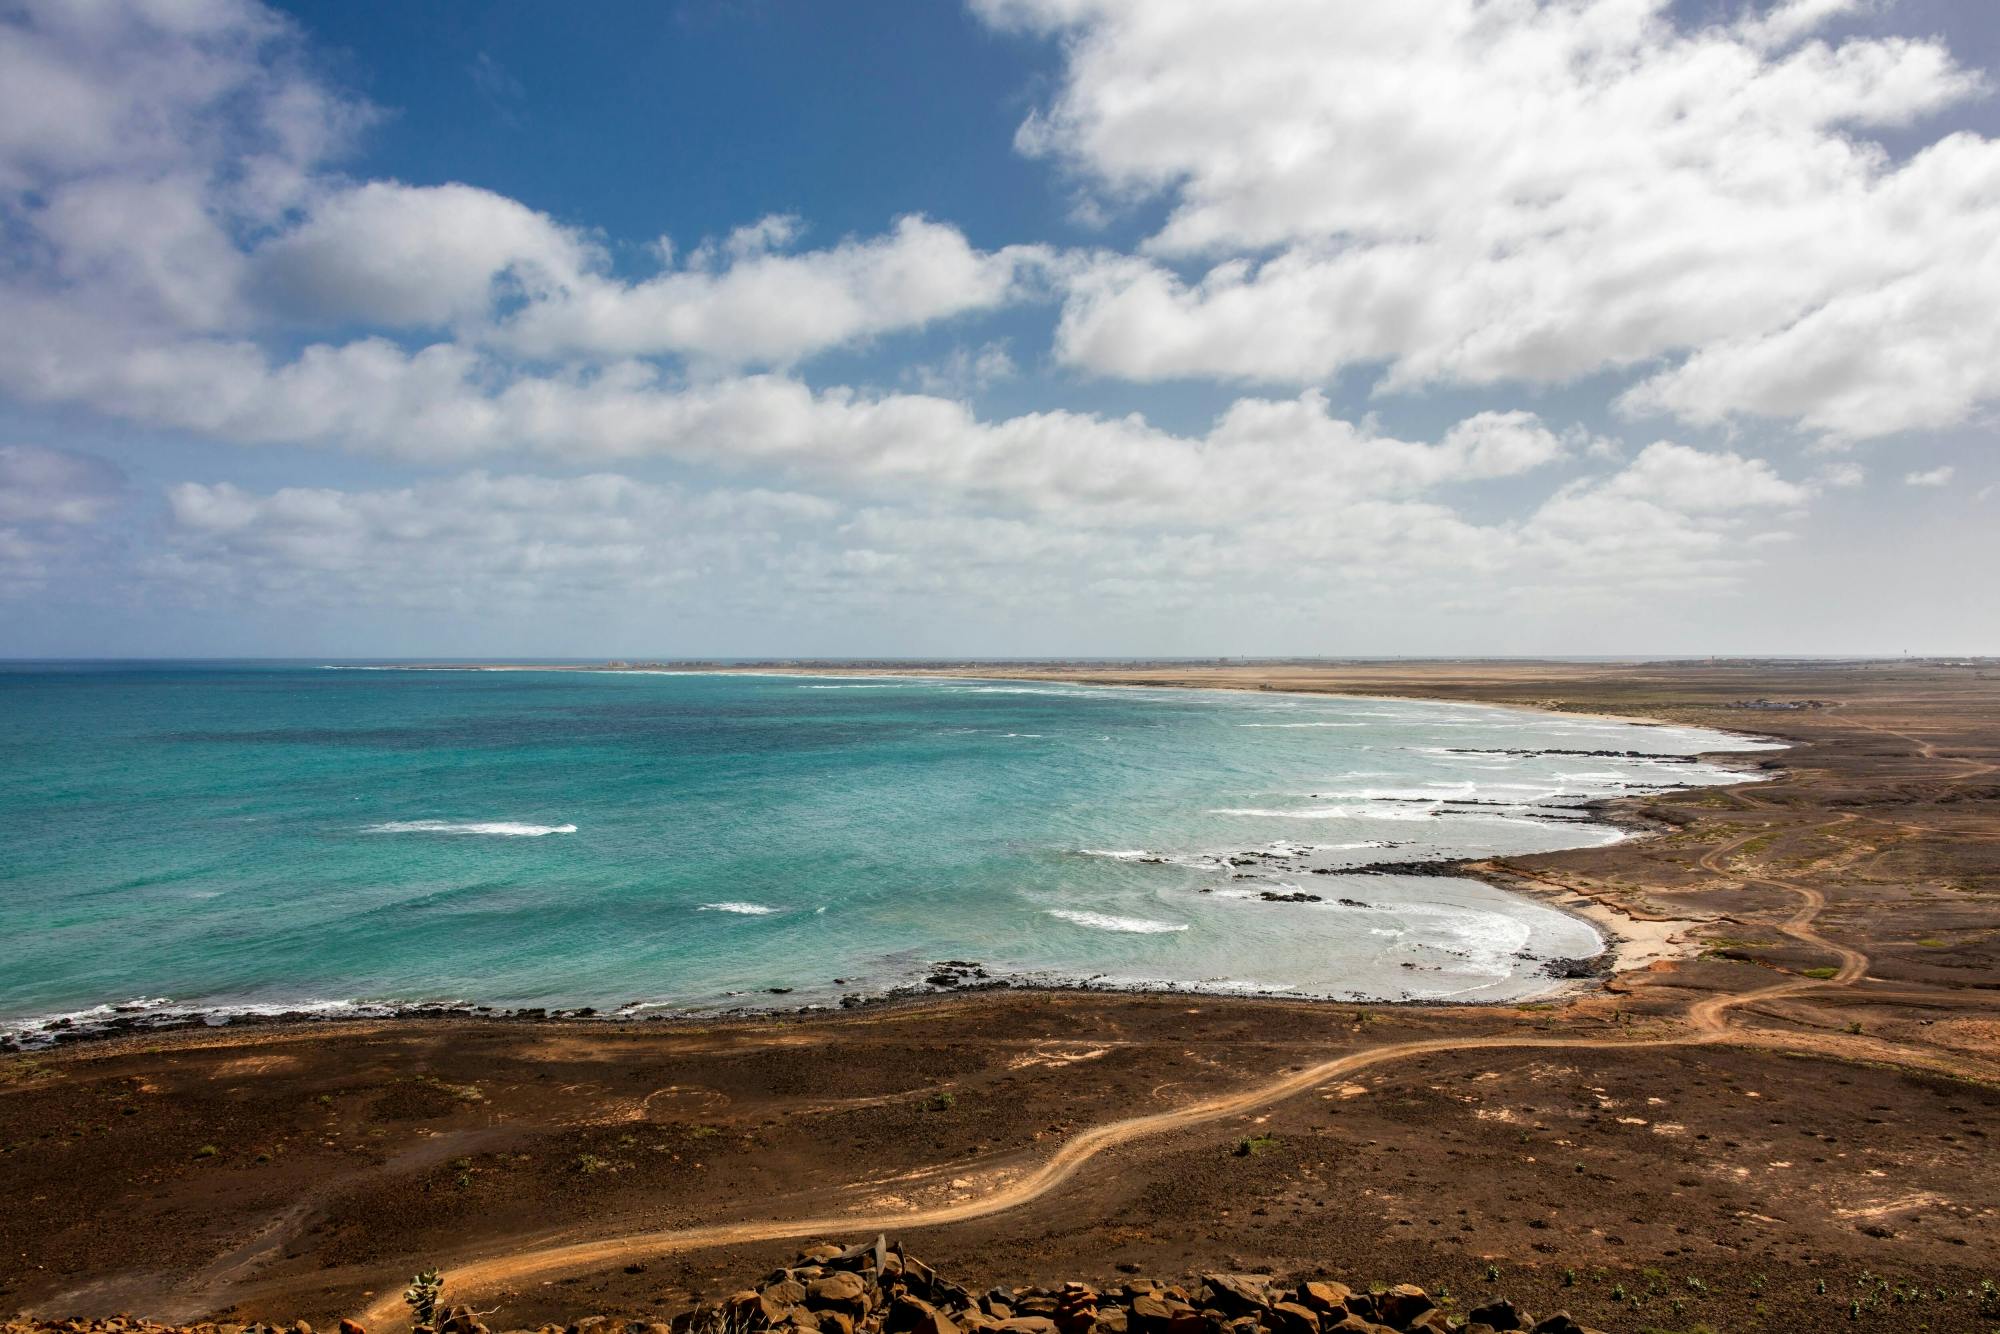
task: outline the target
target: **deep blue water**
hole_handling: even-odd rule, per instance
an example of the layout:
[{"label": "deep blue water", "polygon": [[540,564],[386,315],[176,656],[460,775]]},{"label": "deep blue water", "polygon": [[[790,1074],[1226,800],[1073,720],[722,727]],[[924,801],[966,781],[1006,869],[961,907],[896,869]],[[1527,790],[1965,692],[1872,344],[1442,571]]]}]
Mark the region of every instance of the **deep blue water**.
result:
[{"label": "deep blue water", "polygon": [[[920,980],[936,959],[978,960],[996,974],[1361,997],[1506,997],[1545,988],[1540,959],[1596,951],[1594,932],[1562,914],[1465,880],[1309,873],[1376,860],[1542,849],[1608,840],[1608,828],[1554,820],[1582,800],[1643,785],[1740,781],[1721,769],[1649,759],[1497,754],[1501,750],[1627,750],[1679,754],[1750,744],[1710,733],[1480,707],[1255,693],[1098,688],[1002,682],[516,671],[408,671],[265,665],[19,666],[0,668],[0,1026],[130,1000],[228,1008],[449,1000],[510,1006],[687,1007],[813,1002]],[[1321,903],[1266,903],[1263,891],[1319,893]]]}]

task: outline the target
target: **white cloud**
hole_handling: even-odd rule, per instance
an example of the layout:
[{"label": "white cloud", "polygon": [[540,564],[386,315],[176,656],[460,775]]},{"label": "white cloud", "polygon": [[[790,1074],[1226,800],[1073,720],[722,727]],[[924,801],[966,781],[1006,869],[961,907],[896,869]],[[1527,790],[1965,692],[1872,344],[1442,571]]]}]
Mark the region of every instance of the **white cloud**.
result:
[{"label": "white cloud", "polygon": [[[1022,148],[1055,159],[1111,199],[1161,194],[1171,206],[1144,259],[1104,254],[1071,266],[1057,353],[1089,371],[1143,380],[1190,376],[1312,384],[1354,365],[1385,365],[1384,387],[1562,380],[1684,356],[1627,397],[1628,407],[1715,422],[1740,413],[1793,419],[1827,435],[1859,437],[1956,422],[2000,391],[1993,322],[1976,316],[2000,303],[2000,145],[1970,133],[1949,136],[1901,163],[1864,132],[1911,125],[1984,89],[1935,39],[1813,40],[1815,29],[1856,4],[1806,0],[1749,11],[1737,24],[1677,28],[1666,0],[1446,1],[1384,5],[1362,0],[1264,0],[1224,7],[1193,0],[980,0],[988,19],[1063,35],[1065,72],[1058,95],[1021,127]],[[1221,259],[1189,280],[1179,266]]]},{"label": "white cloud", "polygon": [[127,483],[123,472],[107,461],[93,456],[32,445],[0,445],[0,596],[18,596],[41,588],[56,566],[88,552],[94,543],[93,527],[103,521],[126,499]]},{"label": "white cloud", "polygon": [[170,525],[167,546],[147,561],[148,576],[199,598],[307,599],[326,603],[501,610],[512,601],[586,600],[668,594],[713,579],[752,574],[779,556],[797,525],[825,523],[835,508],[815,497],[759,490],[696,493],[613,475],[549,478],[472,473],[403,488],[352,492],[326,488],[286,488],[260,495],[229,484],[182,483],[167,490]]},{"label": "white cloud", "polygon": [[533,453],[575,461],[652,456],[730,470],[773,468],[850,490],[947,495],[1054,514],[1088,509],[1138,522],[1223,508],[1241,514],[1302,509],[1364,495],[1401,495],[1456,482],[1516,475],[1562,458],[1568,446],[1530,413],[1485,411],[1464,420],[1434,444],[1396,439],[1336,417],[1316,390],[1291,400],[1240,399],[1201,437],[1160,432],[1136,414],[1117,419],[1056,410],[982,422],[964,403],[920,394],[861,395],[846,389],[814,390],[796,379],[768,374],[682,384],[639,362],[553,375],[515,374],[458,344],[439,343],[410,354],[381,338],[309,347],[292,362],[272,366],[251,343],[211,340],[108,348],[94,325],[65,330],[54,310],[30,338],[0,330],[0,376],[16,361],[34,373],[14,376],[15,392],[55,401],[80,400],[139,421],[247,443],[331,445],[425,461],[497,453]]},{"label": "white cloud", "polygon": [[586,238],[509,198],[466,185],[413,187],[391,182],[375,182],[326,196],[300,226],[259,248],[253,264],[262,299],[296,317],[339,323],[351,321],[396,327],[436,327],[483,319],[504,297],[536,298],[577,282],[596,257]]},{"label": "white cloud", "polygon": [[1904,480],[1906,485],[1918,487],[1943,487],[1952,480],[1955,470],[1952,466],[1946,465],[1923,471],[1913,471],[1906,474]]},{"label": "white cloud", "polygon": [[[1527,521],[1475,523],[1432,501],[1373,494],[1244,514],[1226,494],[1157,524],[1133,525],[1107,509],[1081,509],[1052,524],[1045,514],[994,515],[946,498],[851,508],[798,491],[693,491],[606,474],[567,479],[475,473],[373,492],[293,487],[259,495],[228,484],[171,487],[169,541],[145,566],[155,585],[184,597],[456,608],[601,602],[630,609],[713,608],[718,598],[772,617],[967,608],[1094,608],[1102,614],[1225,605],[1290,617],[1385,599],[1439,607],[1452,600],[1511,605],[1541,589],[1563,598],[1619,598],[1633,591],[1725,588],[1742,574],[1745,547],[1763,539],[1761,515],[1790,508],[1799,494],[1754,462],[1657,443],[1622,471],[1560,487]],[[1477,426],[1455,447],[1477,452],[1491,445],[1493,426]]]},{"label": "white cloud", "polygon": [[694,250],[686,265],[630,282],[613,274],[608,251],[588,232],[500,194],[467,185],[348,180],[328,168],[375,112],[329,88],[305,68],[291,21],[246,0],[215,0],[193,5],[30,5],[0,18],[0,218],[18,252],[0,283],[0,314],[15,316],[60,303],[72,324],[91,314],[124,340],[186,333],[256,337],[273,324],[317,329],[368,326],[390,333],[442,329],[515,355],[591,360],[669,356],[716,367],[788,365],[820,351],[1021,299],[1048,257],[1036,246],[977,251],[956,227],[909,215],[878,236],[847,238],[819,251],[788,252],[805,226],[797,217],[768,217]]},{"label": "white cloud", "polygon": [[109,462],[92,456],[31,445],[0,445],[0,523],[86,525],[98,522],[122,497],[127,486],[122,472]]},{"label": "white cloud", "polygon": [[732,234],[719,255],[711,248],[697,248],[686,266],[634,283],[586,274],[528,304],[502,323],[493,337],[510,350],[534,356],[581,355],[612,357],[679,355],[693,360],[734,365],[785,365],[830,348],[1019,300],[1048,257],[1040,248],[1019,246],[981,253],[953,226],[909,215],[880,237],[845,239],[830,248],[793,254],[779,251],[797,235],[797,220],[770,218]]},{"label": "white cloud", "polygon": [[1015,378],[1019,372],[1005,340],[993,340],[975,349],[957,345],[940,362],[915,364],[905,372],[905,380],[925,393],[945,397],[964,398],[983,391],[997,383]]},{"label": "white cloud", "polygon": [[[926,392],[880,393],[810,384],[791,369],[821,352],[1064,290],[1057,351],[1078,363],[1140,378],[1183,373],[1311,383],[1346,363],[1388,363],[1394,382],[1562,377],[1697,348],[1642,391],[1666,405],[1694,393],[1726,340],[1805,326],[1843,296],[1888,291],[1945,238],[1973,259],[1985,141],[1898,167],[1848,130],[1928,110],[1970,86],[1933,45],[1798,46],[1817,0],[1732,27],[1679,36],[1638,0],[1473,6],[1265,5],[1268,24],[1172,3],[991,6],[1074,31],[1069,88],[1023,140],[1082,171],[1103,193],[1167,191],[1173,212],[1146,256],[1062,255],[1032,244],[980,249],[958,227],[918,215],[807,249],[808,220],[772,215],[626,271],[621,249],[587,225],[474,186],[349,179],[331,166],[372,113],[307,72],[290,22],[246,3],[36,7],[0,17],[0,220],[23,245],[0,282],[0,389],[17,399],[250,446],[340,448],[427,466],[529,458],[553,471],[671,462],[748,489],[664,486],[637,478],[465,475],[373,489],[175,486],[148,578],[208,596],[466,606],[621,595],[793,599],[1084,600],[1193,608],[1207,598],[1287,616],[1355,596],[1497,605],[1520,586],[1605,596],[1634,587],[1717,587],[1740,575],[1765,524],[1782,532],[1808,493],[1757,459],[1656,442],[1620,468],[1618,448],[1497,401],[1422,439],[1344,419],[1321,390],[1237,398],[1204,429],[1167,431],[1142,415],[1051,410],[982,419],[962,399],[1017,371],[1006,344],[971,340],[905,378]],[[20,455],[0,477],[0,521],[22,570],[104,537],[117,502],[65,457]],[[1850,420],[1894,421],[1897,392],[1977,401],[1983,372],[1954,371],[1945,324],[1937,351],[1911,354],[1876,401],[1869,367],[1841,366]],[[1494,515],[1462,490],[1500,480],[1546,500]],[[1904,210],[1894,245],[1874,234],[1883,199]],[[1723,387],[1718,414],[1752,402],[1751,387]],[[1393,54],[1423,96],[1383,80]],[[1847,228],[1825,224],[1829,197],[1852,204]],[[1221,259],[1192,281],[1169,266]]]},{"label": "white cloud", "polygon": [[1769,527],[1764,513],[1796,509],[1808,499],[1807,489],[1784,481],[1765,463],[1733,454],[1704,452],[1670,442],[1656,442],[1642,451],[1625,469],[1607,478],[1582,480],[1566,485],[1537,510],[1524,529],[1538,538],[1552,562],[1578,580],[1599,569],[1625,570],[1634,587],[1672,589],[1701,584],[1726,586],[1740,578],[1748,544],[1786,538],[1787,529]]}]

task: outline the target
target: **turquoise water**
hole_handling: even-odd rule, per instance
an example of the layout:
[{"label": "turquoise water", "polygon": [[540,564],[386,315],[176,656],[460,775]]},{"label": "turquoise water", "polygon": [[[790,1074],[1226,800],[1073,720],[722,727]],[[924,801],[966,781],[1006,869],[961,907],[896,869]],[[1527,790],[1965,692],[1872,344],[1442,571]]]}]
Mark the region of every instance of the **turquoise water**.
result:
[{"label": "turquoise water", "polygon": [[[1673,756],[1754,744],[1709,733],[1479,707],[1254,693],[1097,688],[1003,682],[526,671],[426,671],[165,664],[0,670],[0,1029],[128,1001],[164,1013],[450,1001],[498,1005],[693,1008],[813,1003],[920,982],[940,959],[979,961],[995,976],[1357,997],[1498,998],[1548,989],[1541,960],[1596,952],[1595,932],[1561,913],[1466,880],[1317,872],[1370,862],[1569,847],[1617,837],[1576,817],[1575,803],[1639,786],[1741,781],[1727,769],[1651,758],[1501,752],[1618,750]],[[1265,902],[1265,892],[1319,894],[1318,903]]]}]

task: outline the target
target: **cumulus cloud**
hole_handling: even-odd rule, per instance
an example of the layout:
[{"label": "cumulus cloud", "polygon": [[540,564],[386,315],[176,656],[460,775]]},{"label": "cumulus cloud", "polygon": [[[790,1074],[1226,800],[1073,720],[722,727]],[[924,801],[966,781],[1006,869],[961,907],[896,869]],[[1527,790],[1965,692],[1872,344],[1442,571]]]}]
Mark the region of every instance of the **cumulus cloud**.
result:
[{"label": "cumulus cloud", "polygon": [[1955,473],[1953,466],[1945,465],[1928,470],[1908,472],[1904,479],[1906,485],[1916,487],[1942,487],[1950,483]]},{"label": "cumulus cloud", "polygon": [[[1185,607],[1227,591],[1233,606],[1354,596],[1474,598],[1537,582],[1568,590],[1727,584],[1766,534],[1785,530],[1809,491],[1753,457],[1655,442],[1621,467],[1618,447],[1489,396],[1418,436],[1348,419],[1316,384],[1345,364],[1385,364],[1390,385],[1564,378],[1622,364],[1658,369],[1627,401],[1712,421],[1755,410],[1862,435],[1908,421],[1918,397],[1943,421],[1989,392],[1948,332],[1983,296],[1977,216],[1990,199],[1989,143],[1966,135],[1897,164],[1855,129],[1909,120],[1966,95],[1975,84],[1934,42],[1813,43],[1834,3],[1808,0],[1687,33],[1642,0],[1407,6],[1263,2],[1251,20],[1191,4],[992,0],[989,17],[1066,34],[1064,91],[1021,135],[1107,199],[1164,193],[1168,221],[1136,256],[975,244],[954,224],[912,213],[875,234],[816,239],[810,218],[777,214],[633,267],[630,250],[574,219],[466,183],[369,180],[339,170],[374,111],[313,75],[292,22],[245,0],[187,6],[26,4],[0,16],[0,222],[21,245],[0,279],[0,392],[156,429],[259,447],[345,449],[427,467],[690,469],[685,488],[602,471],[572,478],[478,471],[374,490],[185,484],[165,494],[166,540],[145,559],[147,578],[211,595],[458,605],[511,597],[705,596],[703,586],[854,599],[1083,597]],[[814,355],[1050,294],[1061,293],[1058,356],[1133,379],[1197,374],[1294,386],[1235,399],[1206,425],[1169,431],[1144,415],[1054,409],[983,418],[963,400],[1018,371],[1008,345],[976,331],[938,361],[881,377],[921,392],[859,390],[807,379]],[[123,483],[79,457],[40,450],[0,463],[0,522],[21,571],[103,537]],[[1893,377],[1840,342],[1869,319],[1933,333],[1898,340]],[[1935,256],[1955,255],[1972,277],[1948,293],[1936,284]],[[1476,504],[1469,489],[1502,481],[1528,508]],[[1794,384],[1754,368],[1781,334]]]},{"label": "cumulus cloud", "polygon": [[[936,493],[1054,514],[1088,510],[1142,520],[1221,507],[1235,513],[1284,512],[1366,494],[1406,494],[1457,482],[1511,476],[1554,462],[1567,451],[1565,440],[1525,411],[1475,413],[1434,443],[1401,440],[1339,418],[1317,390],[1290,400],[1239,399],[1202,437],[1160,431],[1136,414],[1117,418],[1057,410],[983,421],[964,402],[920,394],[863,395],[844,388],[815,390],[796,378],[766,374],[680,384],[641,362],[555,375],[506,374],[460,344],[439,343],[410,354],[382,338],[310,347],[291,362],[274,365],[251,343],[208,341],[141,347],[107,357],[83,332],[60,355],[38,362],[47,374],[23,386],[41,397],[87,401],[137,420],[248,443],[331,445],[418,460],[447,460],[497,452],[535,453],[575,461],[657,456],[732,471],[771,468],[850,490]],[[46,351],[54,323],[43,326],[34,342]],[[7,334],[0,330],[0,366],[6,361]]]},{"label": "cumulus cloud", "polygon": [[[572,479],[471,473],[388,490],[287,488],[261,494],[227,484],[183,484],[168,491],[169,539],[145,566],[151,579],[186,596],[470,609],[492,604],[601,602],[652,609],[703,607],[718,596],[821,613],[935,607],[1094,608],[1106,614],[1226,604],[1289,614],[1377,599],[1507,601],[1538,587],[1572,598],[1619,598],[1639,589],[1723,588],[1742,575],[1742,546],[1756,543],[1801,494],[1754,461],[1660,442],[1622,470],[1559,487],[1527,520],[1476,523],[1430,500],[1375,493],[1244,515],[1225,494],[1140,525],[1113,511],[1080,509],[1061,525],[933,498],[849,506],[791,490],[692,491],[605,473]],[[1482,424],[1452,447],[1477,453],[1508,425]],[[1274,588],[1269,574],[1282,567],[1291,576]]]},{"label": "cumulus cloud", "polygon": [[1042,247],[1015,246],[988,253],[975,250],[956,227],[909,215],[880,237],[846,239],[824,250],[783,253],[799,231],[796,219],[770,218],[732,234],[719,255],[712,249],[696,249],[687,265],[635,283],[585,274],[527,303],[494,333],[505,347],[529,355],[653,356],[667,354],[726,364],[787,365],[815,352],[1018,300],[1049,257]]},{"label": "cumulus cloud", "polygon": [[1985,89],[1937,40],[1887,37],[1824,41],[1815,34],[1856,2],[1801,0],[1752,8],[1737,23],[1679,26],[1666,0],[1454,1],[1384,5],[1358,0],[1257,0],[1246,8],[1180,0],[977,0],[990,21],[1063,36],[1064,78],[1054,99],[1020,128],[1021,147],[1056,161],[1111,200],[1159,194],[1170,206],[1144,257],[1105,255],[1071,265],[1056,351],[1093,372],[1142,380],[1194,376],[1311,384],[1353,365],[1384,366],[1383,387],[1559,380],[1672,360],[1625,398],[1627,408],[1713,422],[1744,413],[1797,421],[1823,434],[1856,438],[1957,422],[2000,391],[1993,321],[1976,317],[2000,300],[2000,144],[1969,132],[1947,136],[1900,161],[1867,132],[1908,127]]},{"label": "cumulus cloud", "polygon": [[413,187],[393,182],[374,182],[326,196],[299,226],[259,247],[252,265],[265,303],[296,318],[324,322],[356,322],[397,327],[437,327],[484,319],[498,301],[510,296],[533,300],[576,283],[597,257],[582,235],[505,196],[463,185]]},{"label": "cumulus cloud", "polygon": [[374,328],[391,335],[442,329],[517,356],[595,360],[668,355],[711,366],[786,365],[827,349],[1021,299],[1048,258],[1037,246],[978,251],[955,226],[908,215],[877,236],[843,238],[825,249],[789,252],[805,225],[797,218],[769,217],[692,251],[686,264],[631,281],[614,274],[609,251],[591,232],[500,194],[463,184],[349,180],[331,167],[377,113],[311,74],[292,22],[248,0],[217,0],[195,6],[28,4],[0,17],[0,221],[23,246],[0,283],[0,309],[19,317],[57,305],[71,325],[95,318],[91,341],[186,335],[256,337],[275,328]]}]

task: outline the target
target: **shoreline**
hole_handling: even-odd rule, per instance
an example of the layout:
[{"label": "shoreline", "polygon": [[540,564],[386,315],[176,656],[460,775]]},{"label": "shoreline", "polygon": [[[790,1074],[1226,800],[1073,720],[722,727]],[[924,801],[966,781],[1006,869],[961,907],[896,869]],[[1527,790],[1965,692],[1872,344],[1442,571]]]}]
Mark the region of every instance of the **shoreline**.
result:
[{"label": "shoreline", "polygon": [[[1699,726],[1734,722],[1744,694],[1833,696],[1839,707],[1760,719],[1791,750],[1744,763],[1784,771],[1783,782],[1631,793],[1592,812],[1641,838],[1470,866],[1569,912],[1605,912],[1629,963],[1613,979],[1526,1004],[1352,1005],[1294,998],[1016,989],[903,997],[849,1011],[665,1019],[364,1018],[139,1032],[1,1060],[1,1247],[21,1259],[0,1281],[0,1305],[60,1315],[139,1311],[232,1322],[337,1319],[390,1309],[408,1274],[433,1266],[505,1330],[596,1312],[652,1322],[784,1262],[793,1238],[891,1230],[971,1284],[1215,1272],[1392,1274],[1471,1295],[1501,1280],[1542,1307],[1562,1302],[1590,1325],[1620,1329],[1660,1282],[1706,1324],[1815,1328],[1845,1319],[1853,1274],[1958,1294],[1991,1275],[1984,1235],[2000,1178],[1987,1138],[2000,1112],[2000,671],[1880,666],[1831,672],[1745,668],[1595,675],[1516,669],[1442,673],[1439,696],[1522,706],[1552,697]],[[1391,682],[1323,676],[1312,693],[1416,695],[1407,674]],[[1940,1303],[1922,1309],[1940,1331],[1969,1325]],[[1675,957],[1645,964],[1649,935]]]},{"label": "shoreline", "polygon": [[[1549,884],[1498,864],[1493,856],[1426,860],[1439,869],[1416,874],[1471,881],[1555,910],[1591,928],[1600,945],[1591,955],[1540,959],[1550,985],[1523,994],[1463,1000],[1446,997],[1360,997],[1155,980],[1121,983],[1026,974],[968,977],[943,988],[912,980],[877,992],[845,992],[836,1003],[735,1005],[715,1008],[635,1001],[620,1006],[512,1007],[476,1001],[378,1002],[345,998],[282,1002],[201,1003],[130,998],[18,1021],[19,1027],[0,1027],[0,1054],[46,1052],[118,1039],[200,1031],[308,1031],[355,1025],[439,1022],[685,1025],[819,1018],[1000,991],[1070,995],[1147,995],[1290,1002],[1322,1006],[1489,1008],[1563,1002],[1602,988],[1607,979],[1621,973],[1695,955],[1701,946],[1690,937],[1705,919],[1645,918],[1631,914],[1606,896]],[[1663,719],[1431,696],[1272,688],[1252,681],[1235,684],[1079,680],[1054,672],[998,675],[968,667],[903,673],[867,669],[572,667],[500,664],[409,664],[324,669],[388,671],[548,671],[656,675],[740,675],[908,680],[1038,681],[1093,689],[1257,692],[1318,699],[1389,700],[1605,719],[1630,725],[1677,726]],[[1661,832],[1638,813],[1620,808],[1631,796],[1598,797],[1575,808],[1621,836],[1607,844],[1583,844],[1526,855],[1546,856],[1639,843]],[[1706,751],[1686,758],[1717,768],[1736,769],[1746,751]],[[1791,745],[1774,736],[1701,727],[1767,749]],[[1391,860],[1343,868],[1338,874],[1385,874],[1372,868],[1405,864]],[[1741,782],[1704,786],[1721,793],[1766,780],[1745,773]],[[1656,796],[1693,790],[1669,785]]]}]

